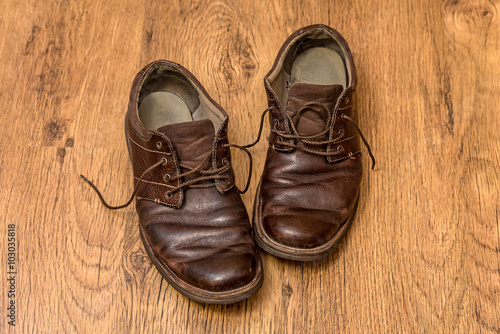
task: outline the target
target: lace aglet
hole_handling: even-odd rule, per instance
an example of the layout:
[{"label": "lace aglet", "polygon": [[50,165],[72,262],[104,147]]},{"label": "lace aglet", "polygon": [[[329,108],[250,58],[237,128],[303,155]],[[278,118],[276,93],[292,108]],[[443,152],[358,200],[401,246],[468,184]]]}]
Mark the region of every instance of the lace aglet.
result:
[{"label": "lace aglet", "polygon": [[128,206],[129,203],[123,206],[111,206],[106,202],[102,196],[102,195],[95,185],[94,185],[92,181],[91,181],[83,175],[81,174],[80,173],[80,177],[90,185],[92,189],[96,192],[104,206],[109,209],[114,210],[119,209],[123,207]]},{"label": "lace aglet", "polygon": [[369,154],[371,158],[372,162],[372,166],[371,168],[373,171],[376,163],[374,155],[372,154],[371,150],[369,150]]},{"label": "lace aglet", "polygon": [[145,175],[155,168],[163,164],[163,163],[162,159],[160,161],[150,167],[144,171],[142,175],[139,178],[137,182],[133,192],[129,199],[125,204],[116,206],[112,206],[107,203],[103,197],[101,193],[95,185],[87,178],[84,175],[80,174],[81,178],[85,180],[97,194],[99,197],[103,205],[107,208],[111,210],[115,210],[127,207],[128,206],[133,202],[135,194],[136,194],[140,183],[143,179]]},{"label": "lace aglet", "polygon": [[95,185],[94,185],[92,181],[91,181],[83,175],[81,174],[80,173],[80,177],[87,183],[100,195],[98,190]]},{"label": "lace aglet", "polygon": [[88,183],[91,184],[91,181],[84,176],[85,175],[80,174],[80,177]]}]

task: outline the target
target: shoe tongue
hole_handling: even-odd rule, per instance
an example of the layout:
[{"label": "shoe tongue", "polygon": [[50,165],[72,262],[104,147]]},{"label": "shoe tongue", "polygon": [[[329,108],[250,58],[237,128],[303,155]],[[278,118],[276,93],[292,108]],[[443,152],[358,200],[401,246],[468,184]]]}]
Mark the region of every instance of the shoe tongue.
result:
[{"label": "shoe tongue", "polygon": [[[167,136],[171,141],[176,151],[177,157],[180,162],[193,168],[198,166],[208,153],[212,151],[215,134],[214,127],[212,121],[208,119],[203,119],[194,121],[170,124],[160,127],[157,131]],[[210,158],[207,162],[208,167],[210,164]]]},{"label": "shoe tongue", "polygon": [[[300,134],[307,135],[314,135],[324,130],[330,124],[326,124],[329,114],[333,109],[336,104],[338,99],[343,91],[343,86],[338,84],[330,85],[318,85],[298,82],[293,84],[289,90],[288,101],[286,109],[289,114],[292,118],[296,125],[297,130]],[[296,112],[310,102],[317,102],[326,106],[329,110],[325,110],[322,107],[314,105],[310,108],[306,108],[299,114]]]}]

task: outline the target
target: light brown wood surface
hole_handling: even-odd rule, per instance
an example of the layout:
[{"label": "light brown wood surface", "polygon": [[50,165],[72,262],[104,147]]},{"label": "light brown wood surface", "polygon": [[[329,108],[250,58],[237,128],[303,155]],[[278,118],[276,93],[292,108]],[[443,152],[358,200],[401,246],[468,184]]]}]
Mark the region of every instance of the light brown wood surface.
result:
[{"label": "light brown wood surface", "polygon": [[[500,0],[489,0],[253,1],[234,0],[214,1],[32,1],[0,0],[0,273],[0,333],[372,333],[500,333]],[[349,234],[332,256],[321,262],[303,263],[279,260],[262,252],[265,277],[262,289],[249,300],[227,306],[208,306],[189,301],[166,283],[151,263],[140,241],[134,206],[115,212],[106,210],[88,186],[79,178],[80,172],[94,180],[111,203],[123,202],[132,190],[132,176],[123,133],[123,120],[132,79],[142,66],[156,59],[170,59],[188,68],[230,115],[229,137],[233,143],[246,144],[255,138],[262,111],[267,107],[263,81],[282,43],[295,29],[314,23],[325,23],[339,30],[350,44],[359,74],[357,97],[358,121],[378,160],[373,172],[363,147],[365,171],[357,215]],[[7,224],[16,223],[18,241],[17,320],[15,329],[7,325],[6,238]],[[255,166],[251,190],[242,197],[250,213],[267,146],[265,139],[253,150]],[[245,156],[235,151],[234,165],[238,183],[242,185],[249,166]]]}]

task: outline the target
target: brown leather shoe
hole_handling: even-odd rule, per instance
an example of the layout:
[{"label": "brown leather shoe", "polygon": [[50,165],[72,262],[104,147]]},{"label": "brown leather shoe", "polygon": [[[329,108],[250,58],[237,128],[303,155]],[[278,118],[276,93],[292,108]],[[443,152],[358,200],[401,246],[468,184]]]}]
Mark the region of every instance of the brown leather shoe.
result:
[{"label": "brown leather shoe", "polygon": [[254,232],[258,245],[270,254],[287,259],[306,261],[323,258],[334,250],[351,225],[357,204],[362,171],[360,153],[359,134],[364,139],[354,121],[353,95],[357,80],[353,59],[347,43],[337,31],[324,25],[315,25],[298,30],[289,37],[280,50],[274,65],[264,81],[267,94],[272,128],[269,139],[270,144],[254,207]]},{"label": "brown leather shoe", "polygon": [[[228,117],[222,108],[210,98],[196,78],[188,71],[179,65],[168,61],[155,61],[140,71],[133,82],[125,124],[126,135],[133,169],[136,187],[128,205],[132,202],[135,195],[141,237],[147,252],[160,273],[175,289],[195,301],[221,304],[235,302],[249,297],[257,292],[262,283],[262,271],[259,255],[251,235],[249,220],[238,189],[235,185],[229,147],[227,135]],[[124,206],[109,207],[114,209]]]}]

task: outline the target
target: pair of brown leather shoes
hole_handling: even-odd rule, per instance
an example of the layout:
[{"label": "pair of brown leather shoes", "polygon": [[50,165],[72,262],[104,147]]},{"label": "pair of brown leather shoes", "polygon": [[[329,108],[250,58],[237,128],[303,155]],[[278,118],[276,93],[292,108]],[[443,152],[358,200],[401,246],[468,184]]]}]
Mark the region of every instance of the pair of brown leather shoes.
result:
[{"label": "pair of brown leather shoes", "polygon": [[[88,180],[108,208],[115,209],[129,205],[135,197],[141,236],[146,250],[162,276],[180,292],[193,300],[206,303],[231,303],[247,298],[256,293],[262,284],[263,273],[258,251],[253,240],[248,216],[240,197],[241,191],[236,187],[229,147],[238,147],[248,153],[245,147],[228,144],[228,117],[224,110],[210,98],[196,78],[180,65],[167,61],[155,61],[141,70],[133,82],[125,124],[126,137],[134,173],[135,189],[129,201],[121,206],[114,207],[107,205],[95,186]],[[356,75],[351,53],[345,41],[338,32],[322,24],[301,29],[290,36],[281,49],[273,67],[264,80],[269,102],[270,117],[272,126],[266,163],[255,201],[253,225],[255,238],[260,247],[271,254],[288,259],[307,261],[321,258],[331,253],[350,226],[356,206],[362,171],[359,142],[360,131],[353,119],[352,95],[356,84]]]}]

